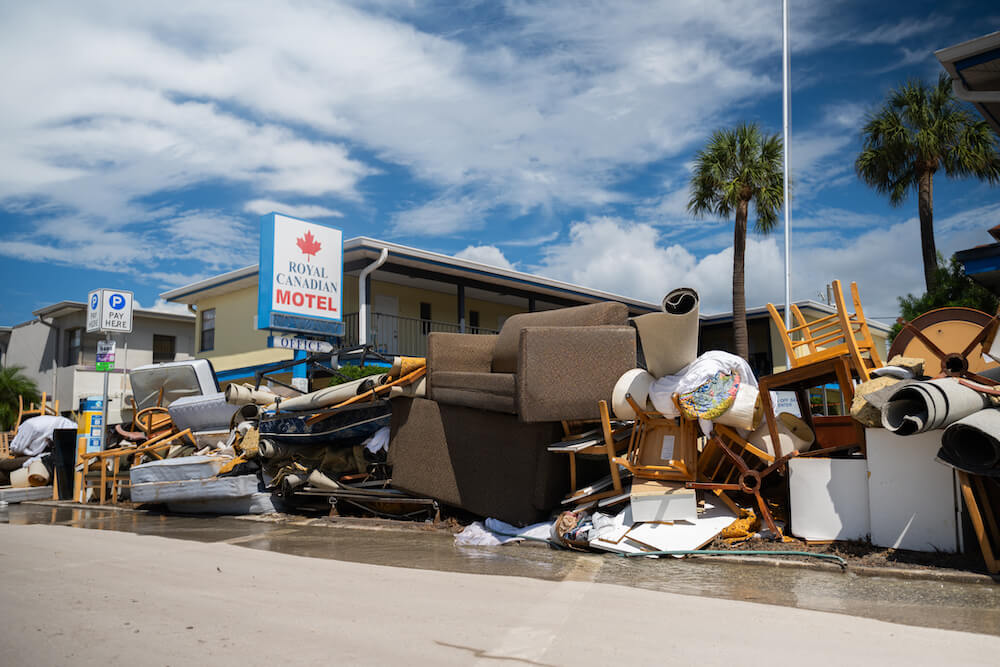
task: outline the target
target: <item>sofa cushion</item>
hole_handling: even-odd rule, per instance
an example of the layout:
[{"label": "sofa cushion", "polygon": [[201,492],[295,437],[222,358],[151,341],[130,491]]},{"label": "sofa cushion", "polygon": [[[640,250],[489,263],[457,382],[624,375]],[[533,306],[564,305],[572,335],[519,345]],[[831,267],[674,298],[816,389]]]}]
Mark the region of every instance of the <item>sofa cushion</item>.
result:
[{"label": "sofa cushion", "polygon": [[496,373],[516,373],[521,329],[531,326],[581,326],[604,325],[626,325],[629,311],[625,305],[617,302],[602,302],[588,305],[560,309],[517,314],[507,319],[498,335],[493,353],[492,370]]},{"label": "sofa cushion", "polygon": [[514,399],[515,383],[513,374],[443,371],[439,371],[434,374],[433,379],[431,398],[443,403],[512,414],[516,414],[515,397]]}]

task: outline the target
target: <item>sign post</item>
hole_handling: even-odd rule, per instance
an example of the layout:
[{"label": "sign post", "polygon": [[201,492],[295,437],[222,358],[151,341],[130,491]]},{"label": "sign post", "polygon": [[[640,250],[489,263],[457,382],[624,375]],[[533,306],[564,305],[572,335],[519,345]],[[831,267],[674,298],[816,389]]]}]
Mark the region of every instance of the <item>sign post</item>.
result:
[{"label": "sign post", "polygon": [[112,333],[131,333],[133,328],[133,308],[134,296],[131,291],[104,289],[92,290],[88,295],[87,308],[87,332],[105,332],[106,339],[97,343],[96,370],[104,373],[103,386],[101,441],[100,450],[106,449],[106,443],[109,379],[109,373],[114,368],[116,344],[112,337]]},{"label": "sign post", "polygon": [[[261,217],[260,261],[257,328],[309,335],[318,338],[327,338],[343,335],[343,235],[340,229],[275,213]],[[270,336],[269,347],[294,350],[297,358],[307,352],[329,352],[334,348],[327,342],[292,336]],[[293,369],[293,385],[303,391],[307,390],[308,379],[305,366]]]}]

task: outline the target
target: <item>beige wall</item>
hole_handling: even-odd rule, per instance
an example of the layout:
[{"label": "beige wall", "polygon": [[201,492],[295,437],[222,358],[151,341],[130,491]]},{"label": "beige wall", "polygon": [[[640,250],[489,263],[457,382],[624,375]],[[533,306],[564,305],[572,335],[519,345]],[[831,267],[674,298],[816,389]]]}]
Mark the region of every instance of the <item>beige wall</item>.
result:
[{"label": "beige wall", "polygon": [[[292,359],[292,352],[267,348],[267,332],[255,330],[254,319],[257,313],[257,287],[253,286],[219,296],[202,298],[196,303],[199,314],[196,328],[195,355],[210,360],[217,371],[246,367]],[[395,296],[398,302],[398,316],[417,319],[420,315],[420,302],[430,303],[432,319],[440,322],[457,324],[457,294],[433,291],[372,279],[373,302],[376,295]],[[500,320],[520,312],[525,312],[527,308],[466,298],[466,323],[470,322],[468,311],[477,310],[480,314],[480,328],[498,329]],[[214,350],[201,352],[201,313],[212,307],[216,312]],[[345,314],[358,313],[358,279],[353,276],[344,276],[343,309]]]},{"label": "beige wall", "polygon": [[[214,297],[206,297],[197,302],[198,316],[196,328],[195,353],[197,357],[210,359],[216,371],[245,367],[292,359],[292,351],[267,348],[267,332],[255,329],[254,322],[257,311],[257,288],[255,286]],[[214,349],[209,351],[201,351],[201,340],[202,312],[212,308],[216,310]]]}]

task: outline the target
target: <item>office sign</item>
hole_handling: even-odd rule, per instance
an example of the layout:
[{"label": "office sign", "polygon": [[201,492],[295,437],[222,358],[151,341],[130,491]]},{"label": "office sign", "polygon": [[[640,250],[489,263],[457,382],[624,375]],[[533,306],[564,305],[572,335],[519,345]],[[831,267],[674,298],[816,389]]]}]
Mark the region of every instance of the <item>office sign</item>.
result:
[{"label": "office sign", "polygon": [[88,295],[87,306],[87,332],[106,332],[131,333],[133,326],[133,293],[129,291],[106,289],[92,290]]},{"label": "office sign", "polygon": [[258,328],[336,336],[343,333],[342,295],[343,277],[343,236],[340,229],[271,212],[261,218],[260,263],[258,301]]},{"label": "office sign", "polygon": [[297,337],[287,336],[268,336],[268,347],[273,348],[285,349],[299,351],[304,351],[312,353],[328,353],[333,351],[333,345],[327,342]]}]

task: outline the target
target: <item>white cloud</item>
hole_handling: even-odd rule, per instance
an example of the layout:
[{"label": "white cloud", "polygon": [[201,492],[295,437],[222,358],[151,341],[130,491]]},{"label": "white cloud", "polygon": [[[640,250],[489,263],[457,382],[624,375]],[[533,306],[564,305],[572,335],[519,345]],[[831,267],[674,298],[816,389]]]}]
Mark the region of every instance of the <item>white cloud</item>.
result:
[{"label": "white cloud", "polygon": [[491,245],[481,245],[479,246],[469,246],[454,255],[457,258],[470,260],[497,267],[510,270],[516,270],[516,267],[506,258],[501,250],[495,246]]},{"label": "white cloud", "polygon": [[[655,303],[675,287],[690,286],[700,291],[703,313],[731,312],[732,280],[732,246],[698,257],[682,244],[666,242],[660,230],[650,225],[613,218],[595,218],[573,224],[568,242],[550,247],[536,271],[544,275]],[[898,312],[897,297],[922,289],[922,268],[912,257],[919,257],[918,222],[911,220],[875,228],[853,239],[841,239],[826,232],[826,244],[813,244],[807,235],[793,235],[792,254],[792,300],[815,299],[833,279],[840,279],[847,289],[851,281],[857,281],[866,312],[883,317]],[[749,237],[747,242],[745,285],[748,308],[784,300],[783,245],[779,237]]]},{"label": "white cloud", "polygon": [[391,231],[399,235],[426,236],[442,236],[478,230],[485,226],[485,218],[489,204],[475,197],[446,198],[430,201],[423,205],[402,211],[394,216]]},{"label": "white cloud", "polygon": [[247,212],[262,215],[274,212],[283,213],[290,216],[307,219],[319,219],[333,217],[343,217],[343,213],[323,206],[308,204],[289,204],[267,199],[256,199],[247,202],[242,209]]},{"label": "white cloud", "polygon": [[852,41],[862,44],[895,44],[916,36],[939,30],[950,24],[952,19],[944,16],[932,16],[921,19],[911,18],[905,18],[896,23],[884,24],[866,32],[848,37]]}]

